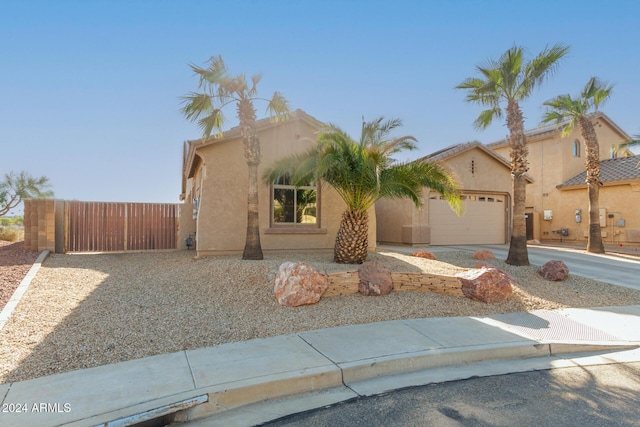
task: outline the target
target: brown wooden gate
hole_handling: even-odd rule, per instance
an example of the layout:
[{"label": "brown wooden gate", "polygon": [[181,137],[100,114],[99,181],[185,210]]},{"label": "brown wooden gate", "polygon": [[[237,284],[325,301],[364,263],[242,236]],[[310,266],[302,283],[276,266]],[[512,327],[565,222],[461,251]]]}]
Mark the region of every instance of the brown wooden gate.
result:
[{"label": "brown wooden gate", "polygon": [[177,236],[179,220],[179,204],[173,204],[91,202],[67,201],[65,205],[65,252],[96,252],[177,249]]}]

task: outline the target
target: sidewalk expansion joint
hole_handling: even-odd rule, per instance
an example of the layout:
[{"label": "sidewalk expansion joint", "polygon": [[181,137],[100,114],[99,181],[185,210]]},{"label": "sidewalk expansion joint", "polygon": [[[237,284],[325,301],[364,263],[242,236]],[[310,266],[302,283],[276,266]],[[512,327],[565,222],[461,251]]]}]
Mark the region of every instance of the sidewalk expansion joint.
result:
[{"label": "sidewalk expansion joint", "polygon": [[183,351],[187,362],[187,364],[191,378],[194,390],[197,390],[198,387],[197,387],[195,378],[192,366],[191,367],[191,362],[188,355],[188,351],[185,350]]}]

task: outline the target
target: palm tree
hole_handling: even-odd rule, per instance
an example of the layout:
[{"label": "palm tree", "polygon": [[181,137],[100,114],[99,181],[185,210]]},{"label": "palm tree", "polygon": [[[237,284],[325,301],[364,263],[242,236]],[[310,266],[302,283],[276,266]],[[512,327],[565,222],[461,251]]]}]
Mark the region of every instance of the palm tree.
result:
[{"label": "palm tree", "polygon": [[[614,144],[611,148],[613,154],[618,155],[624,157],[629,157],[635,155],[629,148],[640,144],[640,134],[632,136],[633,140],[624,143]],[[637,166],[640,168],[640,161]]]},{"label": "palm tree", "polygon": [[258,74],[251,77],[251,86],[244,75],[230,76],[221,56],[210,58],[205,69],[192,64],[189,65],[199,78],[199,88],[203,92],[191,92],[182,98],[184,106],[181,110],[187,119],[197,122],[202,132],[202,140],[210,138],[215,129],[220,136],[224,122],[223,107],[232,104],[236,106],[249,174],[248,197],[247,231],[243,259],[256,260],[264,259],[260,241],[258,206],[258,166],[260,162],[260,145],[255,126],[256,116],[253,101],[267,101],[267,110],[273,119],[286,119],[289,110],[287,101],[276,91],[270,99],[258,97],[256,87],[261,78]]},{"label": "palm tree", "polygon": [[460,212],[462,204],[455,180],[441,164],[427,162],[397,163],[390,157],[403,150],[416,149],[416,139],[411,136],[389,138],[390,132],[401,125],[401,121],[397,119],[386,121],[381,117],[369,122],[363,122],[360,141],[356,142],[337,126],[332,124],[320,130],[315,144],[306,151],[282,159],[264,173],[263,178],[267,184],[286,176],[290,177],[294,185],[304,185],[311,181],[327,183],[335,189],[346,205],[336,238],[334,249],[334,262],[346,264],[358,264],[366,261],[368,244],[368,210],[380,197],[399,198],[409,198],[420,207],[423,187],[427,186],[445,196],[454,210]]},{"label": "palm tree", "polygon": [[593,125],[591,121],[590,113],[597,110],[600,104],[609,98],[614,87],[603,82],[593,76],[587,83],[578,97],[574,98],[568,94],[561,95],[543,104],[548,107],[542,122],[547,123],[554,122],[563,126],[563,136],[569,134],[577,125],[579,129],[584,142],[586,157],[585,164],[589,203],[589,235],[587,245],[587,252],[605,253],[599,218],[599,188],[602,184],[600,180],[600,153],[598,139]]},{"label": "palm tree", "polygon": [[479,104],[488,108],[482,111],[474,123],[477,129],[486,129],[492,122],[494,118],[500,118],[504,115],[500,104],[505,103],[506,120],[509,133],[508,139],[510,148],[511,172],[513,179],[513,214],[512,229],[509,252],[506,263],[519,266],[529,265],[526,238],[525,210],[527,159],[528,151],[524,129],[524,118],[519,103],[528,98],[535,87],[542,83],[557,67],[560,61],[569,52],[569,47],[557,44],[550,48],[546,48],[532,60],[525,62],[523,47],[515,46],[506,51],[498,60],[489,60],[487,66],[476,68],[482,77],[468,78],[455,88],[467,90],[466,102]]}]

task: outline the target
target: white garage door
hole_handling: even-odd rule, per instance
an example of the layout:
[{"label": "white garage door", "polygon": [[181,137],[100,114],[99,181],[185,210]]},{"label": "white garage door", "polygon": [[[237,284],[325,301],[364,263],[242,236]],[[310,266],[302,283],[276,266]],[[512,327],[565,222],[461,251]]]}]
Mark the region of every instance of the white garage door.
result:
[{"label": "white garage door", "polygon": [[429,202],[429,216],[431,240],[431,245],[478,244],[501,244],[506,243],[505,232],[507,205],[507,198],[503,195],[473,194],[464,195],[465,203],[465,210],[463,216],[459,217],[453,212],[446,201],[439,195],[431,194]]}]

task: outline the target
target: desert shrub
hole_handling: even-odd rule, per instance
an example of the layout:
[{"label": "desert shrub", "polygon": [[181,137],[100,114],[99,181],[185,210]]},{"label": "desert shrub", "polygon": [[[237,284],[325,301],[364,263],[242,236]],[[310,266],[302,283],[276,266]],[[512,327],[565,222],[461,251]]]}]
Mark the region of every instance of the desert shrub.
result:
[{"label": "desert shrub", "polygon": [[14,227],[0,227],[0,240],[14,242],[24,239],[24,231],[18,228]]}]

